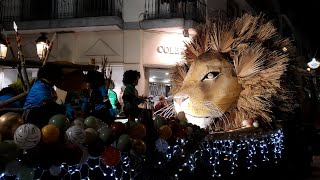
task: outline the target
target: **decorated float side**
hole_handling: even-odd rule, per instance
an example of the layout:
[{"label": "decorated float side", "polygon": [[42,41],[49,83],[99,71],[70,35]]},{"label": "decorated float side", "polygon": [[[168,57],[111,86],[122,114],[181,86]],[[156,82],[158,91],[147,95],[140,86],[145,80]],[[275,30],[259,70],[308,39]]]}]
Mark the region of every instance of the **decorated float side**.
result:
[{"label": "decorated float side", "polygon": [[101,119],[91,115],[70,119],[64,114],[57,114],[46,120],[46,124],[40,127],[37,123],[26,123],[20,114],[15,112],[7,112],[0,117],[0,129],[2,140],[0,144],[1,178],[6,179],[111,179],[188,179],[192,178],[221,179],[245,177],[257,171],[268,174],[258,169],[269,167],[277,167],[277,163],[281,163],[285,149],[285,133],[283,127],[298,102],[294,98],[295,92],[289,66],[294,58],[294,48],[289,40],[281,37],[271,22],[265,19],[262,15],[256,16],[247,14],[233,20],[213,19],[197,27],[197,33],[190,42],[186,42],[185,63],[177,64],[172,70],[174,103],[156,112],[144,108],[138,120],[124,122],[116,118],[112,120]]}]

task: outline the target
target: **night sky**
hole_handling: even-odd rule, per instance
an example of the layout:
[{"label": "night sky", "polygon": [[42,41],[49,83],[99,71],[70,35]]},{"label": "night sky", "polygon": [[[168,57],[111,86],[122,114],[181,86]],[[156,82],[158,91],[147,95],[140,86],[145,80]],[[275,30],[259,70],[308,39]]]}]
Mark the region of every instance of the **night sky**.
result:
[{"label": "night sky", "polygon": [[254,4],[257,8],[271,16],[275,14],[280,11],[281,14],[286,14],[291,21],[296,31],[297,39],[301,42],[305,52],[308,57],[314,56],[318,47],[319,49],[316,57],[320,58],[320,5],[317,5],[320,1],[312,0],[305,0],[301,1],[291,0],[249,0],[249,2]]}]

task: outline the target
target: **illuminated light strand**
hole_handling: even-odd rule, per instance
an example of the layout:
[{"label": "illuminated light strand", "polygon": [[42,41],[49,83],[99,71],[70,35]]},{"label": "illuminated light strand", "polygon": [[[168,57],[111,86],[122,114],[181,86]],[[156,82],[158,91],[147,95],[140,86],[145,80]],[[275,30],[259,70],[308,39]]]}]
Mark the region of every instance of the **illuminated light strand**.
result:
[{"label": "illuminated light strand", "polygon": [[[232,175],[236,173],[239,166],[244,166],[248,169],[253,169],[261,162],[273,160],[277,163],[279,159],[281,159],[284,148],[284,136],[283,131],[280,129],[271,133],[254,138],[250,138],[244,137],[236,140],[232,139],[218,140],[210,140],[206,139],[200,143],[199,148],[192,153],[186,154],[185,147],[189,140],[181,139],[176,140],[176,144],[168,147],[167,151],[164,155],[165,159],[164,161],[158,161],[157,166],[160,167],[166,167],[166,164],[171,161],[174,156],[179,156],[184,158],[184,161],[177,165],[178,171],[173,174],[175,179],[179,179],[179,174],[181,171],[188,170],[192,173],[195,170],[197,162],[206,163],[213,176],[211,177],[220,177],[226,175],[219,170],[222,166],[229,165],[229,169],[224,170]],[[119,180],[120,179],[128,179],[133,180],[140,172],[138,167],[133,168],[132,163],[130,158],[132,154],[128,152],[124,153],[122,151],[120,161],[116,166],[112,167],[103,164],[101,158],[89,159],[85,164],[69,166],[65,163],[61,164],[60,168],[65,172],[62,176],[64,180],[68,175],[71,180],[73,175],[79,174],[80,178],[85,180],[90,179],[91,172],[95,170],[99,170],[103,176],[109,179]],[[36,171],[42,173],[38,179],[42,179],[43,174],[46,170],[36,169]],[[2,173],[0,176],[0,180],[6,179],[6,174]],[[245,159],[246,164],[239,164],[239,159]],[[240,152],[245,153],[243,158]],[[87,169],[86,174],[82,171]],[[208,156],[211,158],[202,158]],[[144,166],[142,162],[140,166]]]}]

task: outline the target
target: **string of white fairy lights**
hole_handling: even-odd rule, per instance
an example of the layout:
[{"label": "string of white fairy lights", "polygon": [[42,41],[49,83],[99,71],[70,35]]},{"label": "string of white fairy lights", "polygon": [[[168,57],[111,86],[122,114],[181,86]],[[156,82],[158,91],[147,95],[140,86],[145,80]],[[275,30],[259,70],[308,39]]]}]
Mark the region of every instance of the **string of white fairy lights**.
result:
[{"label": "string of white fairy lights", "polygon": [[[197,162],[201,161],[202,163],[206,163],[208,167],[212,169],[212,177],[219,177],[223,176],[223,173],[219,171],[220,164],[227,162],[230,166],[228,171],[231,175],[236,173],[239,166],[245,166],[248,170],[255,168],[261,162],[273,160],[276,164],[281,159],[284,146],[283,142],[284,134],[282,128],[269,133],[248,138],[246,137],[235,139],[222,139],[218,140],[206,139],[201,142],[198,149],[191,153],[187,154],[184,148],[189,141],[185,139],[178,139],[175,145],[170,146],[162,141],[156,141],[156,147],[160,153],[164,153],[165,159],[159,160],[155,167],[165,168],[166,164],[172,160],[174,156],[179,156],[185,159],[180,165],[177,172],[174,175],[176,179],[179,179],[179,173],[187,169],[191,173],[195,170]],[[115,180],[124,179],[134,179],[140,172],[141,168],[133,167],[131,161],[129,152],[121,153],[121,158],[119,164],[113,167],[103,164],[101,158],[90,159],[85,163],[81,165],[69,166],[63,163],[60,167],[60,172],[65,171],[64,177],[69,176],[71,177],[76,174],[82,179],[90,179],[90,174],[94,171],[100,171],[101,175]],[[40,173],[39,177],[34,177],[37,179],[41,179],[45,171],[43,170],[37,169]],[[239,158],[245,158],[245,164],[239,164]],[[245,152],[245,157],[239,157],[239,151]],[[6,173],[0,174],[0,179],[6,179]],[[88,168],[85,174],[83,168]],[[161,146],[157,143],[162,142]],[[209,156],[209,159],[204,158]]]}]

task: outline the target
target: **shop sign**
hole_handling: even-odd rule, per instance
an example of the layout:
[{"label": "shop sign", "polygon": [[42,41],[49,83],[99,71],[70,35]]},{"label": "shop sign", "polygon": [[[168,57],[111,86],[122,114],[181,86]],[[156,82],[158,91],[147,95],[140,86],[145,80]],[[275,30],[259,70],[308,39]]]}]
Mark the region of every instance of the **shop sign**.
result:
[{"label": "shop sign", "polygon": [[178,54],[183,55],[184,51],[184,48],[178,47],[162,46],[158,46],[157,49],[156,49],[158,53],[169,54]]}]

